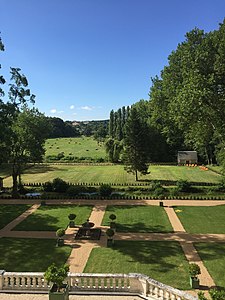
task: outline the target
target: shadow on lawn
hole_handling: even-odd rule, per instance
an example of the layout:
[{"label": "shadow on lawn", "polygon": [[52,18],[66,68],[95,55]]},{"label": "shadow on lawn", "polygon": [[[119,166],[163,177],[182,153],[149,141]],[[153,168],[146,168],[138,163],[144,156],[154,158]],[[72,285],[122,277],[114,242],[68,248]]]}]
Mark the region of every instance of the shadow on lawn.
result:
[{"label": "shadow on lawn", "polygon": [[154,233],[152,232],[158,233],[162,233],[167,232],[165,233],[173,232],[166,229],[166,227],[161,225],[147,225],[146,227],[146,224],[142,222],[136,222],[138,223],[128,224],[122,224],[116,223],[116,228],[118,232],[131,232],[149,233]]},{"label": "shadow on lawn", "polygon": [[33,214],[29,216],[15,227],[14,226],[13,231],[56,231],[59,227],[53,224],[57,224],[58,220],[58,218],[46,214]]},{"label": "shadow on lawn", "polygon": [[[201,243],[194,243],[194,245],[196,248],[198,252],[198,253],[202,260],[216,260],[224,257],[225,249],[225,242],[215,243],[199,242]],[[225,260],[224,262],[224,268],[225,266]]]},{"label": "shadow on lawn", "polygon": [[[23,175],[35,174],[42,173],[50,172],[54,171],[59,170],[57,167],[58,166],[48,165],[36,165],[32,166],[30,168],[26,169],[23,171]],[[66,167],[64,170],[63,168],[61,169],[60,167],[60,171],[67,171]]]},{"label": "shadow on lawn", "polygon": [[40,239],[14,238],[1,238],[0,251],[2,254],[2,259],[0,262],[0,268],[7,271],[24,272],[44,272],[49,265],[54,262],[58,265],[64,264],[67,260],[72,249],[68,246],[60,247],[56,247],[56,240]]},{"label": "shadow on lawn", "polygon": [[151,265],[151,269],[158,272],[162,273],[167,272],[174,268],[177,269],[177,265],[174,259],[176,256],[180,256],[182,252],[180,245],[176,242],[171,242],[153,241],[155,242],[147,241],[116,241],[114,249],[122,253],[122,254],[130,257],[130,261],[129,259],[128,262],[138,262],[145,265]]}]

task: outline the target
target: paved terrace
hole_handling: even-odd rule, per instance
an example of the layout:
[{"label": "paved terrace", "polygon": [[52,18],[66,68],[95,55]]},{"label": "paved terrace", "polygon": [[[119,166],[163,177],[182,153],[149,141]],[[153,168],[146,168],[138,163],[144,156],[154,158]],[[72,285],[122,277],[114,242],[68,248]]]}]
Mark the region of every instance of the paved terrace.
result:
[{"label": "paved terrace", "polygon": [[[201,290],[207,290],[211,287],[215,286],[214,282],[200,258],[193,244],[195,242],[225,242],[225,234],[187,234],[180,221],[172,207],[177,205],[190,206],[212,206],[224,204],[224,201],[170,200],[163,200],[164,207],[175,233],[115,233],[115,240],[139,240],[162,241],[178,241],[180,244],[188,261],[197,263],[201,269],[200,282],[201,286]],[[89,204],[94,205],[90,218],[90,221],[95,223],[96,227],[101,227],[103,233],[100,241],[91,241],[85,240],[79,241],[74,239],[76,228],[69,228],[66,230],[65,243],[72,247],[72,252],[67,262],[70,266],[70,271],[80,273],[83,271],[92,249],[95,247],[106,247],[106,238],[105,231],[107,227],[101,225],[101,224],[107,205],[127,205],[129,203],[126,200],[70,200],[66,201],[50,200],[46,204]],[[40,200],[0,200],[0,204],[22,204],[26,203],[33,204],[29,209],[3,228],[0,232],[0,237],[44,238],[55,238],[55,232],[25,231],[11,231],[14,227],[37,209],[40,205]],[[37,300],[48,299],[48,295],[8,295],[0,294],[0,300],[22,299],[26,300],[31,299]],[[77,296],[71,295],[70,299],[94,299],[125,299],[140,299],[139,297],[129,296],[130,297],[108,296]],[[128,200],[130,205],[159,205],[159,201],[155,200]]]}]

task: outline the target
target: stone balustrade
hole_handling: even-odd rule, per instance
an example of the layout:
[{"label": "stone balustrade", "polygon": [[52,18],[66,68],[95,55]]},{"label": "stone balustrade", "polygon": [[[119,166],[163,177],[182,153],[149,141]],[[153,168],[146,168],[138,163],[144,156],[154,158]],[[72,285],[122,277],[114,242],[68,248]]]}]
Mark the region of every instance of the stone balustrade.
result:
[{"label": "stone balustrade", "polygon": [[[69,273],[66,281],[67,281],[70,287],[70,293],[74,294],[77,293],[106,293],[131,294],[141,295],[143,298],[151,300],[157,299],[164,300],[197,300],[197,298],[189,294],[156,281],[145,275],[133,273],[127,274],[109,274]],[[23,292],[30,291],[28,292],[48,291],[49,285],[44,278],[44,273],[28,272],[23,272],[21,273],[0,271],[0,292],[6,292],[14,291]]]}]

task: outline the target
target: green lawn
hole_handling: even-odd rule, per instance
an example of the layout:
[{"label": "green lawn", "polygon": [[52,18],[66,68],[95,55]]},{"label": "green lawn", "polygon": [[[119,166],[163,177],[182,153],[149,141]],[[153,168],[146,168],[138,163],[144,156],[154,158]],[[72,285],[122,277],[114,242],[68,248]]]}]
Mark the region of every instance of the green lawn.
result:
[{"label": "green lawn", "polygon": [[225,233],[225,224],[224,220],[225,212],[225,205],[220,205],[218,206],[204,207],[198,206],[200,207],[184,206],[178,206],[174,209],[176,213],[184,227],[187,232],[192,233],[216,233],[220,234],[221,233]]},{"label": "green lawn", "polygon": [[54,262],[58,265],[65,264],[70,254],[71,250],[70,246],[56,247],[56,240],[40,239],[5,238],[1,238],[0,247],[1,258],[0,263],[0,269],[8,271],[23,272],[44,272],[50,264]]},{"label": "green lawn", "polygon": [[166,242],[158,241],[154,242],[146,241],[115,241],[115,244],[113,248],[97,248],[93,249],[86,266],[84,272],[91,273],[125,273],[123,274],[132,273],[141,273],[147,275],[156,280],[180,289],[190,289],[189,285],[188,270],[188,263],[178,242]]},{"label": "green lawn", "polygon": [[[50,164],[46,165],[37,165],[31,168],[24,170],[24,174],[22,174],[22,181],[25,183],[42,182],[46,182],[55,178],[59,177],[68,182],[75,183],[83,183],[81,182],[90,183],[135,183],[135,176],[132,174],[125,171],[123,165],[98,165],[100,166],[92,165],[59,165]],[[140,184],[141,181],[156,180],[172,180],[176,181],[181,179],[198,182],[219,182],[221,176],[212,171],[203,171],[198,168],[193,168],[173,166],[150,166],[149,170],[151,174],[139,176]],[[12,186],[12,178],[8,178],[4,180],[4,185],[8,186]]]},{"label": "green lawn", "polygon": [[89,205],[84,205],[80,206],[74,205],[48,205],[46,206],[42,206],[31,215],[29,216],[23,221],[16,226],[13,230],[40,231],[55,231],[59,228],[66,228],[69,222],[68,216],[71,212],[77,215],[75,223],[79,225],[85,222],[89,217],[92,210],[93,206]]},{"label": "green lawn", "polygon": [[225,288],[225,277],[224,273],[225,265],[225,255],[224,257],[225,249],[225,243],[195,243],[195,247],[196,247],[199,254],[204,263],[213,279],[216,285]]},{"label": "green lawn", "polygon": [[118,232],[172,232],[173,230],[166,213],[162,207],[156,206],[139,206],[128,205],[124,206],[107,206],[106,212],[103,219],[103,225],[109,225],[109,215],[113,213],[117,216],[116,223],[116,228]]},{"label": "green lawn", "polygon": [[45,150],[46,150],[45,156],[52,155],[56,155],[64,151],[64,155],[67,156],[85,157],[89,157],[94,159],[103,158],[103,160],[106,156],[106,153],[105,148],[103,143],[99,143],[91,137],[79,137],[75,138],[60,138],[50,139],[46,140],[45,146]]},{"label": "green lawn", "polygon": [[14,205],[4,204],[0,204],[0,229],[1,229],[24,212],[31,206],[29,205]]}]

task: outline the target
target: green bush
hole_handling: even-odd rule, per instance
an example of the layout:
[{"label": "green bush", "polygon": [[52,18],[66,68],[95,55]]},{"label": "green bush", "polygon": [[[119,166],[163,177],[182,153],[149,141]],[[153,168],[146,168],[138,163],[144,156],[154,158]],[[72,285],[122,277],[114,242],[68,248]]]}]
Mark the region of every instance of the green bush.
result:
[{"label": "green bush", "polygon": [[212,300],[225,300],[225,292],[224,290],[210,289],[209,292],[210,295]]},{"label": "green bush", "polygon": [[99,187],[99,192],[100,196],[105,197],[107,197],[111,195],[112,191],[113,190],[111,186],[107,184],[104,184]]},{"label": "green bush", "polygon": [[48,181],[50,182],[46,182],[43,186],[44,191],[47,192],[52,192],[53,191],[53,187],[52,182]]},{"label": "green bush", "polygon": [[177,191],[180,192],[190,192],[191,190],[191,185],[188,181],[184,180],[178,180],[176,184],[177,188]]},{"label": "green bush", "polygon": [[53,191],[56,192],[60,193],[64,193],[66,192],[68,188],[68,184],[63,180],[60,178],[55,178],[52,183]]}]

